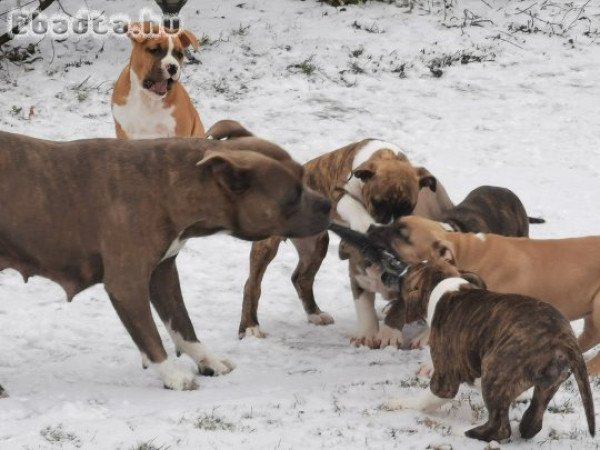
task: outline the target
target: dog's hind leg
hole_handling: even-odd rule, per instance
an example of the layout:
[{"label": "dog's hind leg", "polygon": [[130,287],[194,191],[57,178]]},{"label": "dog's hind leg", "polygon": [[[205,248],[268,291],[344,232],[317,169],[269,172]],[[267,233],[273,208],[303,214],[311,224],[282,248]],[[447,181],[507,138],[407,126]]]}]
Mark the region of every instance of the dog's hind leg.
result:
[{"label": "dog's hind leg", "polygon": [[260,329],[257,314],[258,305],[261,294],[261,286],[262,280],[268,266],[277,254],[282,238],[278,237],[272,237],[265,240],[254,242],[251,249],[249,274],[244,287],[244,292],[241,319],[239,327],[239,338],[241,339],[247,336],[252,336],[261,338],[265,336]]},{"label": "dog's hind leg", "polygon": [[318,235],[306,238],[296,239],[292,239],[292,242],[296,248],[299,256],[299,262],[292,276],[292,281],[308,317],[309,322],[318,325],[328,325],[334,322],[333,318],[327,313],[320,310],[315,300],[313,288],[314,280],[323,260],[326,256],[329,243],[329,237],[327,232]]},{"label": "dog's hind leg", "polygon": [[494,370],[484,370],[481,378],[482,390],[482,394],[485,405],[488,411],[488,420],[485,424],[471,429],[465,432],[466,436],[472,438],[488,442],[493,440],[498,441],[509,438],[511,434],[511,430],[508,412],[512,400],[517,394],[518,386],[509,386],[499,380]]},{"label": "dog's hind leg", "polygon": [[177,268],[175,262],[175,256],[161,262],[153,272],[150,283],[150,298],[153,305],[169,332],[175,344],[178,355],[185,352],[198,366],[200,374],[209,376],[226,374],[232,370],[234,366],[228,360],[222,360],[211,354],[197,338],[182,296]]},{"label": "dog's hind leg", "polygon": [[149,269],[147,277],[145,271],[132,269],[133,264],[123,260],[122,264],[117,264],[113,267],[107,266],[105,272],[104,283],[110,299],[119,317],[141,353],[146,357],[152,368],[156,370],[166,388],[178,390],[190,390],[198,388],[192,371],[181,370],[168,358],[152,316],[149,299]]},{"label": "dog's hind leg", "polygon": [[545,411],[550,401],[557,391],[560,386],[560,382],[555,385],[547,387],[542,387],[536,384],[530,405],[523,415],[519,426],[519,430],[522,438],[526,439],[530,439],[536,435],[541,430],[543,417]]}]

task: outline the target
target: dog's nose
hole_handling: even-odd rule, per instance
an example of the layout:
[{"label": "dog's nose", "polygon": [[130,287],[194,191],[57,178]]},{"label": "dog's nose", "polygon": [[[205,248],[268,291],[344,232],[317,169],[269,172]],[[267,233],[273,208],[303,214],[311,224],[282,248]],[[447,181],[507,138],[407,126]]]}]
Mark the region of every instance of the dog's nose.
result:
[{"label": "dog's nose", "polygon": [[315,201],[314,210],[316,213],[320,213],[326,215],[330,213],[331,209],[331,203],[328,199],[324,198],[320,198]]},{"label": "dog's nose", "polygon": [[173,64],[169,64],[167,67],[167,71],[170,75],[174,75],[176,74],[178,69],[176,65]]}]

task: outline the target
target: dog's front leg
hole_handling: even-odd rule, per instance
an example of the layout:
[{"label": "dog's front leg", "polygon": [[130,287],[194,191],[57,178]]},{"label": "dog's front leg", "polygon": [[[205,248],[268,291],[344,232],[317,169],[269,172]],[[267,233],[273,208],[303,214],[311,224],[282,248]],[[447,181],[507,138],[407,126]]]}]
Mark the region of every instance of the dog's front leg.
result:
[{"label": "dog's front leg", "polygon": [[177,390],[192,390],[198,387],[193,373],[179,368],[168,358],[152,316],[149,301],[148,277],[142,273],[137,273],[133,270],[124,270],[128,265],[124,264],[117,267],[107,267],[104,283],[110,299],[119,317],[141,353],[143,358],[149,366],[156,370],[166,388]]},{"label": "dog's front leg", "polygon": [[390,411],[402,409],[408,409],[425,411],[430,412],[442,406],[451,400],[437,396],[429,387],[428,389],[415,396],[403,398],[387,401],[382,405],[382,409]]},{"label": "dog's front leg", "polygon": [[184,353],[194,360],[198,367],[201,374],[211,376],[229,373],[235,366],[228,361],[220,359],[208,351],[204,345],[197,338],[182,297],[177,269],[175,263],[175,256],[161,262],[153,272],[150,283],[150,298],[155,308],[169,332],[175,344],[178,354]]}]

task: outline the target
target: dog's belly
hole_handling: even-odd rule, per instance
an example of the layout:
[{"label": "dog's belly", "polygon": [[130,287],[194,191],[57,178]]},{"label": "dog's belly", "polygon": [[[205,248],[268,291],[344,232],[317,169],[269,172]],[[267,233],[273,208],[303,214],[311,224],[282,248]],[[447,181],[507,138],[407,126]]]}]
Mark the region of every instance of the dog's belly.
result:
[{"label": "dog's belly", "polygon": [[113,115],[116,121],[126,134],[129,139],[148,139],[166,137],[175,137],[175,132],[176,122],[173,114],[175,106],[165,108],[162,103],[150,104],[146,101],[140,98],[128,98],[127,103],[120,105],[113,105]]}]

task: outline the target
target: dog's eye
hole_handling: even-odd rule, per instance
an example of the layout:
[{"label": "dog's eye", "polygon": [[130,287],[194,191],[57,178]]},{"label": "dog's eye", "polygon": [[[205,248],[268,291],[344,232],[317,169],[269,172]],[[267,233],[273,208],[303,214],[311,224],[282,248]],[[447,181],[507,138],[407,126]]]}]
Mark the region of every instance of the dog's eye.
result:
[{"label": "dog's eye", "polygon": [[149,48],[148,51],[150,53],[153,55],[157,55],[161,52],[161,48],[159,47],[155,47],[153,48]]},{"label": "dog's eye", "polygon": [[183,54],[181,51],[174,51],[173,53],[176,58],[178,59],[182,59],[184,55]]}]

